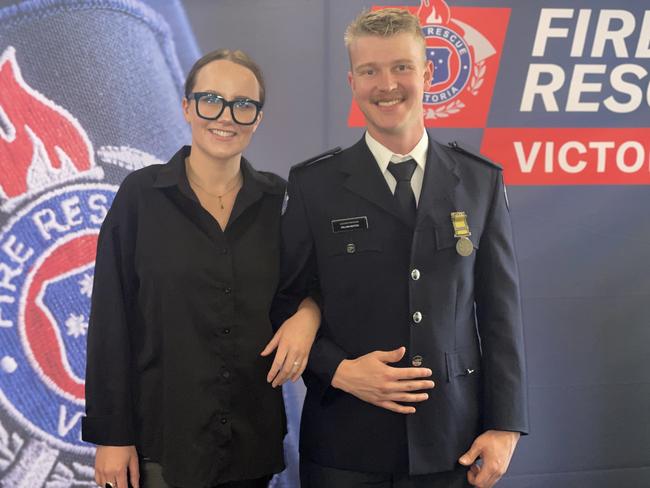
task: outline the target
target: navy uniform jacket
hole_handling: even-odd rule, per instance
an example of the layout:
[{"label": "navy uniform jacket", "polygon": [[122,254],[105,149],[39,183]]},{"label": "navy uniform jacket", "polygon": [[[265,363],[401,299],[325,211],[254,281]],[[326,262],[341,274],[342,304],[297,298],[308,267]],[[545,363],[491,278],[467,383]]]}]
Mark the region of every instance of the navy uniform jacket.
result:
[{"label": "navy uniform jacket", "polygon": [[[307,389],[301,425],[301,455],[321,465],[359,471],[422,474],[451,470],[479,433],[490,428],[524,432],[528,429],[524,353],[518,277],[509,215],[500,167],[459,148],[441,145],[430,138],[423,184],[414,230],[401,216],[397,203],[364,140],[333,156],[291,168],[285,213],[282,222],[282,266],[280,286],[273,312],[276,325],[291,314],[305,295],[317,296],[323,308],[323,321],[304,376]],[[436,386],[413,415],[398,414],[367,403],[329,385],[341,360],[352,359],[376,350],[391,350],[403,345],[408,349],[399,366],[420,365],[431,369]],[[463,210],[467,215],[474,251],[467,257],[458,255],[450,213]]]}]

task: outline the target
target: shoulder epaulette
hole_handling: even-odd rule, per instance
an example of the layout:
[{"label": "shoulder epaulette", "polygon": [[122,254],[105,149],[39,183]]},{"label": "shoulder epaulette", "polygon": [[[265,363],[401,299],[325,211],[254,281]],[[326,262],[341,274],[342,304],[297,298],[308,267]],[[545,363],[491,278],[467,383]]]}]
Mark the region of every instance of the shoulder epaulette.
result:
[{"label": "shoulder epaulette", "polygon": [[469,156],[476,160],[498,169],[501,170],[503,169],[501,165],[492,161],[481,154],[477,151],[471,149],[464,145],[456,141],[452,141],[447,145],[456,151]]},{"label": "shoulder epaulette", "polygon": [[342,148],[338,146],[315,156],[308,159],[293,166],[293,168],[301,168],[309,166],[313,164],[327,159],[341,152]]}]

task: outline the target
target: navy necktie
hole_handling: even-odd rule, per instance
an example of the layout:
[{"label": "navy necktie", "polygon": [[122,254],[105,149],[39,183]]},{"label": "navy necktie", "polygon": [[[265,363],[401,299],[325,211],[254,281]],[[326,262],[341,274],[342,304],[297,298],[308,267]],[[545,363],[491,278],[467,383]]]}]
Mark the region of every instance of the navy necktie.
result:
[{"label": "navy necktie", "polygon": [[404,215],[409,223],[414,224],[416,213],[416,202],[410,181],[417,164],[412,158],[400,163],[389,163],[388,167],[388,171],[393,175],[397,182],[394,195]]}]

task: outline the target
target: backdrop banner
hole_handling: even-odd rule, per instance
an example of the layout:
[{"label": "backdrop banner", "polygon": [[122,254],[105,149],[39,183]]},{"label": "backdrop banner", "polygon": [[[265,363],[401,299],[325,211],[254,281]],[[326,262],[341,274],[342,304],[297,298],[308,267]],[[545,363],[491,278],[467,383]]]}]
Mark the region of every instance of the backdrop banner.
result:
[{"label": "backdrop banner", "polygon": [[[77,488],[93,486],[93,447],[80,440],[80,420],[84,411],[85,344],[98,231],[122,179],[133,169],[164,162],[191,138],[181,111],[183,76],[201,53],[221,47],[246,49],[262,66],[268,85],[264,119],[246,155],[256,167],[286,176],[291,165],[330,147],[350,145],[363,134],[364,116],[352,101],[346,78],[349,63],[342,39],[346,25],[364,8],[401,7],[418,14],[426,40],[426,56],[434,65],[433,82],[423,99],[426,126],[440,142],[463,141],[503,166],[520,266],[529,380],[531,435],[522,439],[500,488],[646,488],[650,487],[650,281],[650,191],[650,7],[636,0],[375,0],[260,0],[207,2],[199,0],[0,0],[0,486],[6,488]],[[298,382],[284,387],[289,425],[285,444],[288,469],[271,483],[273,487],[298,488],[298,434],[303,385]]]}]

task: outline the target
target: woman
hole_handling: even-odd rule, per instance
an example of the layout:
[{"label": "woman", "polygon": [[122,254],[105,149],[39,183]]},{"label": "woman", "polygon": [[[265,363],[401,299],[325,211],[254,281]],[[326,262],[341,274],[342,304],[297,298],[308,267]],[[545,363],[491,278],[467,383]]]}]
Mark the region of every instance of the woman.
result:
[{"label": "woman", "polygon": [[[279,273],[279,222],[285,184],[276,174],[258,172],[241,156],[262,118],[264,83],[259,67],[242,51],[217,50],[201,58],[188,73],[182,110],[192,130],[192,146],[182,148],[167,164],[151,166],[130,174],[123,182],[100,232],[88,341],[88,359],[86,383],[86,416],[83,420],[83,439],[98,445],[95,468],[99,486],[127,488],[127,483],[144,488],[265,487],[272,475],[283,469],[282,442],[286,429],[281,391],[273,387],[301,375],[321,316],[311,299],[302,303],[296,315],[282,325],[273,339],[268,313]],[[267,356],[277,347],[274,365]]]}]

